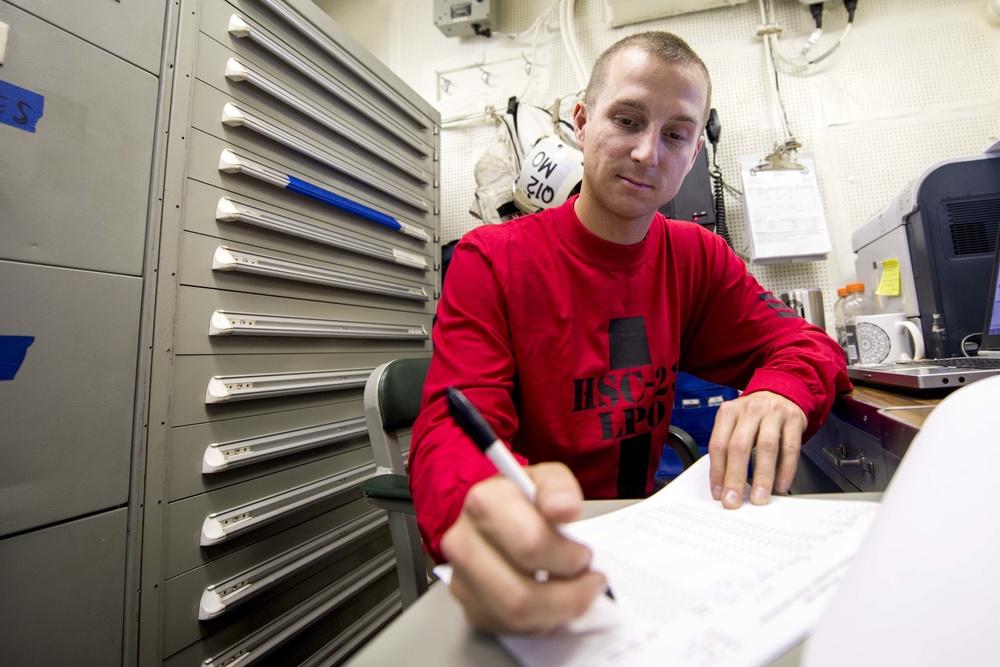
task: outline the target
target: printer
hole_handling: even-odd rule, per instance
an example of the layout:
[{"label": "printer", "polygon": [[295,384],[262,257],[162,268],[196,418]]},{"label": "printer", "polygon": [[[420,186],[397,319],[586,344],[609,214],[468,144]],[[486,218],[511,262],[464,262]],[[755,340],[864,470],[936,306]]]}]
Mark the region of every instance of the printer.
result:
[{"label": "printer", "polygon": [[[987,153],[950,159],[935,163],[901,190],[886,207],[852,234],[852,247],[857,256],[855,266],[858,280],[865,283],[866,291],[875,298],[881,312],[902,312],[922,330],[928,358],[963,356],[962,342],[966,335],[983,331],[987,295],[990,290],[993,256],[1000,232],[1000,153]],[[896,272],[890,259],[898,262],[898,295],[874,296],[884,277],[892,283]]]}]

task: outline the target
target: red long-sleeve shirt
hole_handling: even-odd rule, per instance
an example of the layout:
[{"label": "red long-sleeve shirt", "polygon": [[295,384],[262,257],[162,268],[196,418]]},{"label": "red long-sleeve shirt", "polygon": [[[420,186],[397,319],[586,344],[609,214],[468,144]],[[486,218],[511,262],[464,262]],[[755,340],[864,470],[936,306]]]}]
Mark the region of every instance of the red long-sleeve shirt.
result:
[{"label": "red long-sleeve shirt", "polygon": [[721,238],[692,223],[669,221],[657,213],[644,241],[630,246],[615,245],[590,233],[574,214],[572,199],[560,207],[498,225],[480,227],[467,234],[455,247],[433,331],[434,351],[410,453],[410,483],[427,551],[440,560],[440,538],[459,515],[468,488],[497,472],[449,416],[444,393],[449,385],[462,390],[524,464],[559,460],[571,468],[588,499],[644,496],[650,493],[671,415],[676,372],[684,371],[716,383],[752,391],[768,390],[786,397],[803,409],[809,421],[806,438],[822,424],[837,392],[850,390],[842,351],[824,331],[806,322],[760,286]]}]

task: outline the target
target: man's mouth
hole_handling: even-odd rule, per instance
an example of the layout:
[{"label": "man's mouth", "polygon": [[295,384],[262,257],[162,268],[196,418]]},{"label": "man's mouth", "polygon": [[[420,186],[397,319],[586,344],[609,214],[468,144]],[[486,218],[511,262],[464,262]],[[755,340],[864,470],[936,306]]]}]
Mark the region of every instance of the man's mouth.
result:
[{"label": "man's mouth", "polygon": [[636,187],[645,188],[651,188],[652,186],[644,182],[630,178],[626,176],[618,176],[623,180],[628,183]]}]

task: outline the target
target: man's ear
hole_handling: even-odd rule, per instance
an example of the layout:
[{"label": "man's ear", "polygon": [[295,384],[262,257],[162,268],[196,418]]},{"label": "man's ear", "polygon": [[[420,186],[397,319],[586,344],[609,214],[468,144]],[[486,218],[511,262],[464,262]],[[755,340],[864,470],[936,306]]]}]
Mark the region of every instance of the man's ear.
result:
[{"label": "man's ear", "polygon": [[587,109],[584,101],[578,101],[575,106],[573,111],[574,131],[574,135],[580,147],[583,148],[584,136],[584,128],[587,121]]},{"label": "man's ear", "polygon": [[688,173],[693,167],[698,155],[703,147],[705,140],[704,134],[700,135],[690,162],[687,171],[684,173]]}]

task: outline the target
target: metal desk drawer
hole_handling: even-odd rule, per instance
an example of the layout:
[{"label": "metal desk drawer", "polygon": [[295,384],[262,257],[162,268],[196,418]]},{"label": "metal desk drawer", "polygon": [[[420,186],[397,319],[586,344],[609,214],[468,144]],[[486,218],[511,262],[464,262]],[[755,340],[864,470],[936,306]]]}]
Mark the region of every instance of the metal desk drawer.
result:
[{"label": "metal desk drawer", "polygon": [[821,429],[803,445],[803,453],[826,473],[843,491],[884,491],[888,482],[888,473],[884,454],[879,437],[850,425],[831,414]]}]

